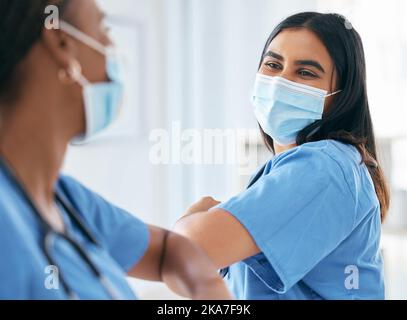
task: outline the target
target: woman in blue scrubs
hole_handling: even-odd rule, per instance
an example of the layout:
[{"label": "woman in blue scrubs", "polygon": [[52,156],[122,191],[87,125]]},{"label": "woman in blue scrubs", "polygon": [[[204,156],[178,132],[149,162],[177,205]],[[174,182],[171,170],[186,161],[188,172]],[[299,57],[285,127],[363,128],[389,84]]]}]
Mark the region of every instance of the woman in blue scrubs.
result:
[{"label": "woman in blue scrubs", "polygon": [[[164,282],[178,294],[195,299],[227,299],[231,297],[211,260],[195,245],[186,238],[156,227],[147,225],[123,210],[113,205],[72,178],[60,174],[67,146],[73,140],[83,142],[110,125],[119,111],[123,85],[116,58],[111,51],[111,45],[103,21],[104,16],[93,0],[0,0],[0,261],[0,299],[132,299],[137,298],[126,282],[126,276]],[[44,13],[49,4],[57,5],[61,19],[59,29],[51,29],[43,27],[48,18]]]},{"label": "woman in blue scrubs", "polygon": [[381,299],[385,298],[382,258],[380,252],[381,225],[389,206],[389,194],[376,154],[375,140],[367,96],[365,61],[362,43],[358,34],[341,15],[308,12],[294,15],[281,22],[271,34],[264,49],[254,87],[252,105],[266,144],[274,155],[253,177],[247,189],[224,203],[219,203],[211,198],[205,198],[190,208],[185,216],[176,223],[175,230],[191,239],[205,250],[215,263],[236,297],[240,299]]}]

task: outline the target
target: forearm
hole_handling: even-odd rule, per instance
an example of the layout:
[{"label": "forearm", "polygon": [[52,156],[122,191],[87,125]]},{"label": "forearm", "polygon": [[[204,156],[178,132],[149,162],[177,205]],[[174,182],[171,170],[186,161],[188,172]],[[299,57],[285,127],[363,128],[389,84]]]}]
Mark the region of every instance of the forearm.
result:
[{"label": "forearm", "polygon": [[205,211],[188,214],[176,222],[173,230],[179,234],[189,239],[194,243],[199,246],[211,260],[217,269],[221,269],[252,256],[260,252],[260,250],[249,233],[239,221],[229,213],[221,209],[214,209],[210,211]]},{"label": "forearm", "polygon": [[200,248],[185,238],[175,233],[169,233],[166,240],[165,247],[165,251],[162,256],[161,273],[162,279],[168,286],[168,287],[181,296],[198,299],[201,298],[205,299],[209,296],[213,299],[224,299],[230,297],[222,280],[216,271],[215,265],[211,261]]},{"label": "forearm", "polygon": [[149,226],[150,236],[150,240],[148,248],[144,256],[129,272],[129,276],[151,281],[163,281],[175,292],[182,296],[197,299],[228,299],[232,297],[227,290],[224,282],[217,273],[216,268],[212,262],[197,245],[188,239],[178,234],[153,226]]}]

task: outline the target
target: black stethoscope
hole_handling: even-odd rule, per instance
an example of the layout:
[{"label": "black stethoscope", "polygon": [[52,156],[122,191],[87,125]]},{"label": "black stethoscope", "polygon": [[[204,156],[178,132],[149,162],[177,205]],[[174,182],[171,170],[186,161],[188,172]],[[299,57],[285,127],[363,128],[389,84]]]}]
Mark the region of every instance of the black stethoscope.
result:
[{"label": "black stethoscope", "polygon": [[[51,255],[52,250],[51,249],[57,238],[61,238],[70,244],[84,261],[98,280],[102,286],[112,299],[119,300],[120,296],[115,288],[111,283],[100,271],[96,264],[92,262],[91,258],[78,242],[68,234],[59,232],[53,229],[49,223],[44,219],[39,210],[29,196],[22,183],[18,180],[17,176],[11,168],[11,166],[7,164],[5,159],[0,154],[0,166],[10,182],[14,185],[34,213],[38,218],[44,230],[43,251],[47,260],[50,265],[58,267]],[[71,220],[75,223],[91,243],[100,248],[100,245],[91,232],[82,220],[79,214],[75,209],[57,190],[55,193],[55,200],[57,204],[59,204],[68,215]],[[59,272],[58,271],[59,282],[66,292],[69,299],[77,300],[79,298],[69,286],[60,272],[61,268],[58,268]]]},{"label": "black stethoscope", "polygon": [[[267,162],[256,174],[250,181],[246,189],[248,189],[252,187],[263,175],[267,165]],[[227,267],[220,270],[219,273],[222,277],[226,277],[229,272],[229,267]]]}]

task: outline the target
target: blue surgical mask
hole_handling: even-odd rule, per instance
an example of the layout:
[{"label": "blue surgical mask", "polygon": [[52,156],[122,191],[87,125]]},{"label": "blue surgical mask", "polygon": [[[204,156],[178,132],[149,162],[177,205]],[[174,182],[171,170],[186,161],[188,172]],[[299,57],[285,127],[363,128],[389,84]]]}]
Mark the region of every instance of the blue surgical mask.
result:
[{"label": "blue surgical mask", "polygon": [[298,133],[307,126],[318,120],[322,119],[325,101],[325,98],[340,92],[339,90],[330,94],[325,90],[302,84],[290,81],[281,77],[274,77],[257,74],[252,99],[255,115],[263,131],[267,134],[280,145],[295,144]]},{"label": "blue surgical mask", "polygon": [[75,79],[82,87],[85,117],[86,119],[86,132],[81,136],[74,139],[73,143],[84,143],[106,129],[112,124],[119,114],[122,103],[124,91],[124,81],[123,70],[117,55],[113,48],[107,48],[94,39],[84,33],[66,22],[61,21],[60,26],[61,30],[97,51],[106,57],[106,71],[110,82],[90,83],[80,72]]}]

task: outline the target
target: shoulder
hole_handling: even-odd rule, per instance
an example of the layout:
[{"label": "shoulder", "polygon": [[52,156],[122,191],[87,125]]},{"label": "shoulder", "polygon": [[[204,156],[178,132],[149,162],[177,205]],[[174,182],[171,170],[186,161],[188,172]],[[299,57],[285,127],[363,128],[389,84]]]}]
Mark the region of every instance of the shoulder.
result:
[{"label": "shoulder", "polygon": [[332,167],[336,169],[341,169],[345,171],[354,166],[359,166],[361,161],[360,154],[354,146],[346,144],[333,140],[322,140],[320,141],[307,143],[289,150],[288,151],[278,155],[272,159],[273,163],[273,167],[277,167],[283,163],[293,162],[304,163],[310,168],[310,165],[319,167],[326,170]]},{"label": "shoulder", "polygon": [[0,274],[0,299],[9,297],[24,298],[27,291],[23,289],[30,277],[32,268],[30,260],[35,253],[37,241],[36,222],[33,216],[27,213],[27,209],[18,197],[12,187],[2,174],[0,169],[0,186],[2,191],[0,193],[0,249],[1,253]]},{"label": "shoulder", "polygon": [[70,176],[65,175],[61,175],[58,181],[56,188],[58,192],[66,197],[79,211],[83,211],[90,212],[97,211],[98,208],[103,207],[111,204],[96,192],[86,186],[82,183],[76,179]]},{"label": "shoulder", "polygon": [[57,185],[57,189],[63,189],[64,192],[67,192],[75,194],[75,196],[84,197],[88,196],[95,193],[90,190],[90,189],[86,187],[80,182],[74,178],[70,176],[65,175],[61,175],[60,177]]},{"label": "shoulder", "polygon": [[66,176],[61,176],[58,185],[62,193],[67,196],[71,203],[76,206],[78,212],[87,224],[87,226],[97,238],[102,245],[106,248],[111,256],[121,267],[127,271],[143,256],[147,249],[149,244],[150,233],[148,225],[129,212],[115,205],[95,192],[90,190],[74,178]]},{"label": "shoulder", "polygon": [[73,177],[61,175],[57,185],[57,189],[77,210],[80,215],[93,225],[95,225],[99,228],[106,229],[111,228],[116,224],[120,224],[120,222],[125,221],[129,223],[144,225],[144,223],[126,210],[114,204],[103,196],[87,187]]},{"label": "shoulder", "polygon": [[[14,184],[6,177],[4,173],[0,170],[0,226],[0,243],[4,246],[7,244],[12,244],[15,240],[11,237],[15,237],[19,239],[19,233],[24,232],[27,227],[30,223],[34,223],[34,219],[32,215],[29,214],[29,207],[22,199],[19,192]],[[8,239],[8,241],[1,241],[4,239]]]},{"label": "shoulder", "polygon": [[88,226],[95,232],[98,227],[97,225],[112,216],[115,216],[119,210],[101,196],[89,188],[73,177],[65,175],[61,175],[58,181],[56,188],[57,192],[66,200],[87,223]]},{"label": "shoulder", "polygon": [[282,167],[287,167],[290,171],[301,172],[300,177],[310,178],[314,181],[325,181],[336,182],[349,190],[354,198],[357,181],[362,173],[361,166],[364,166],[361,162],[361,157],[357,149],[353,146],[333,140],[321,140],[321,141],[306,143],[276,156],[272,160],[273,164],[272,169],[276,170]]}]

